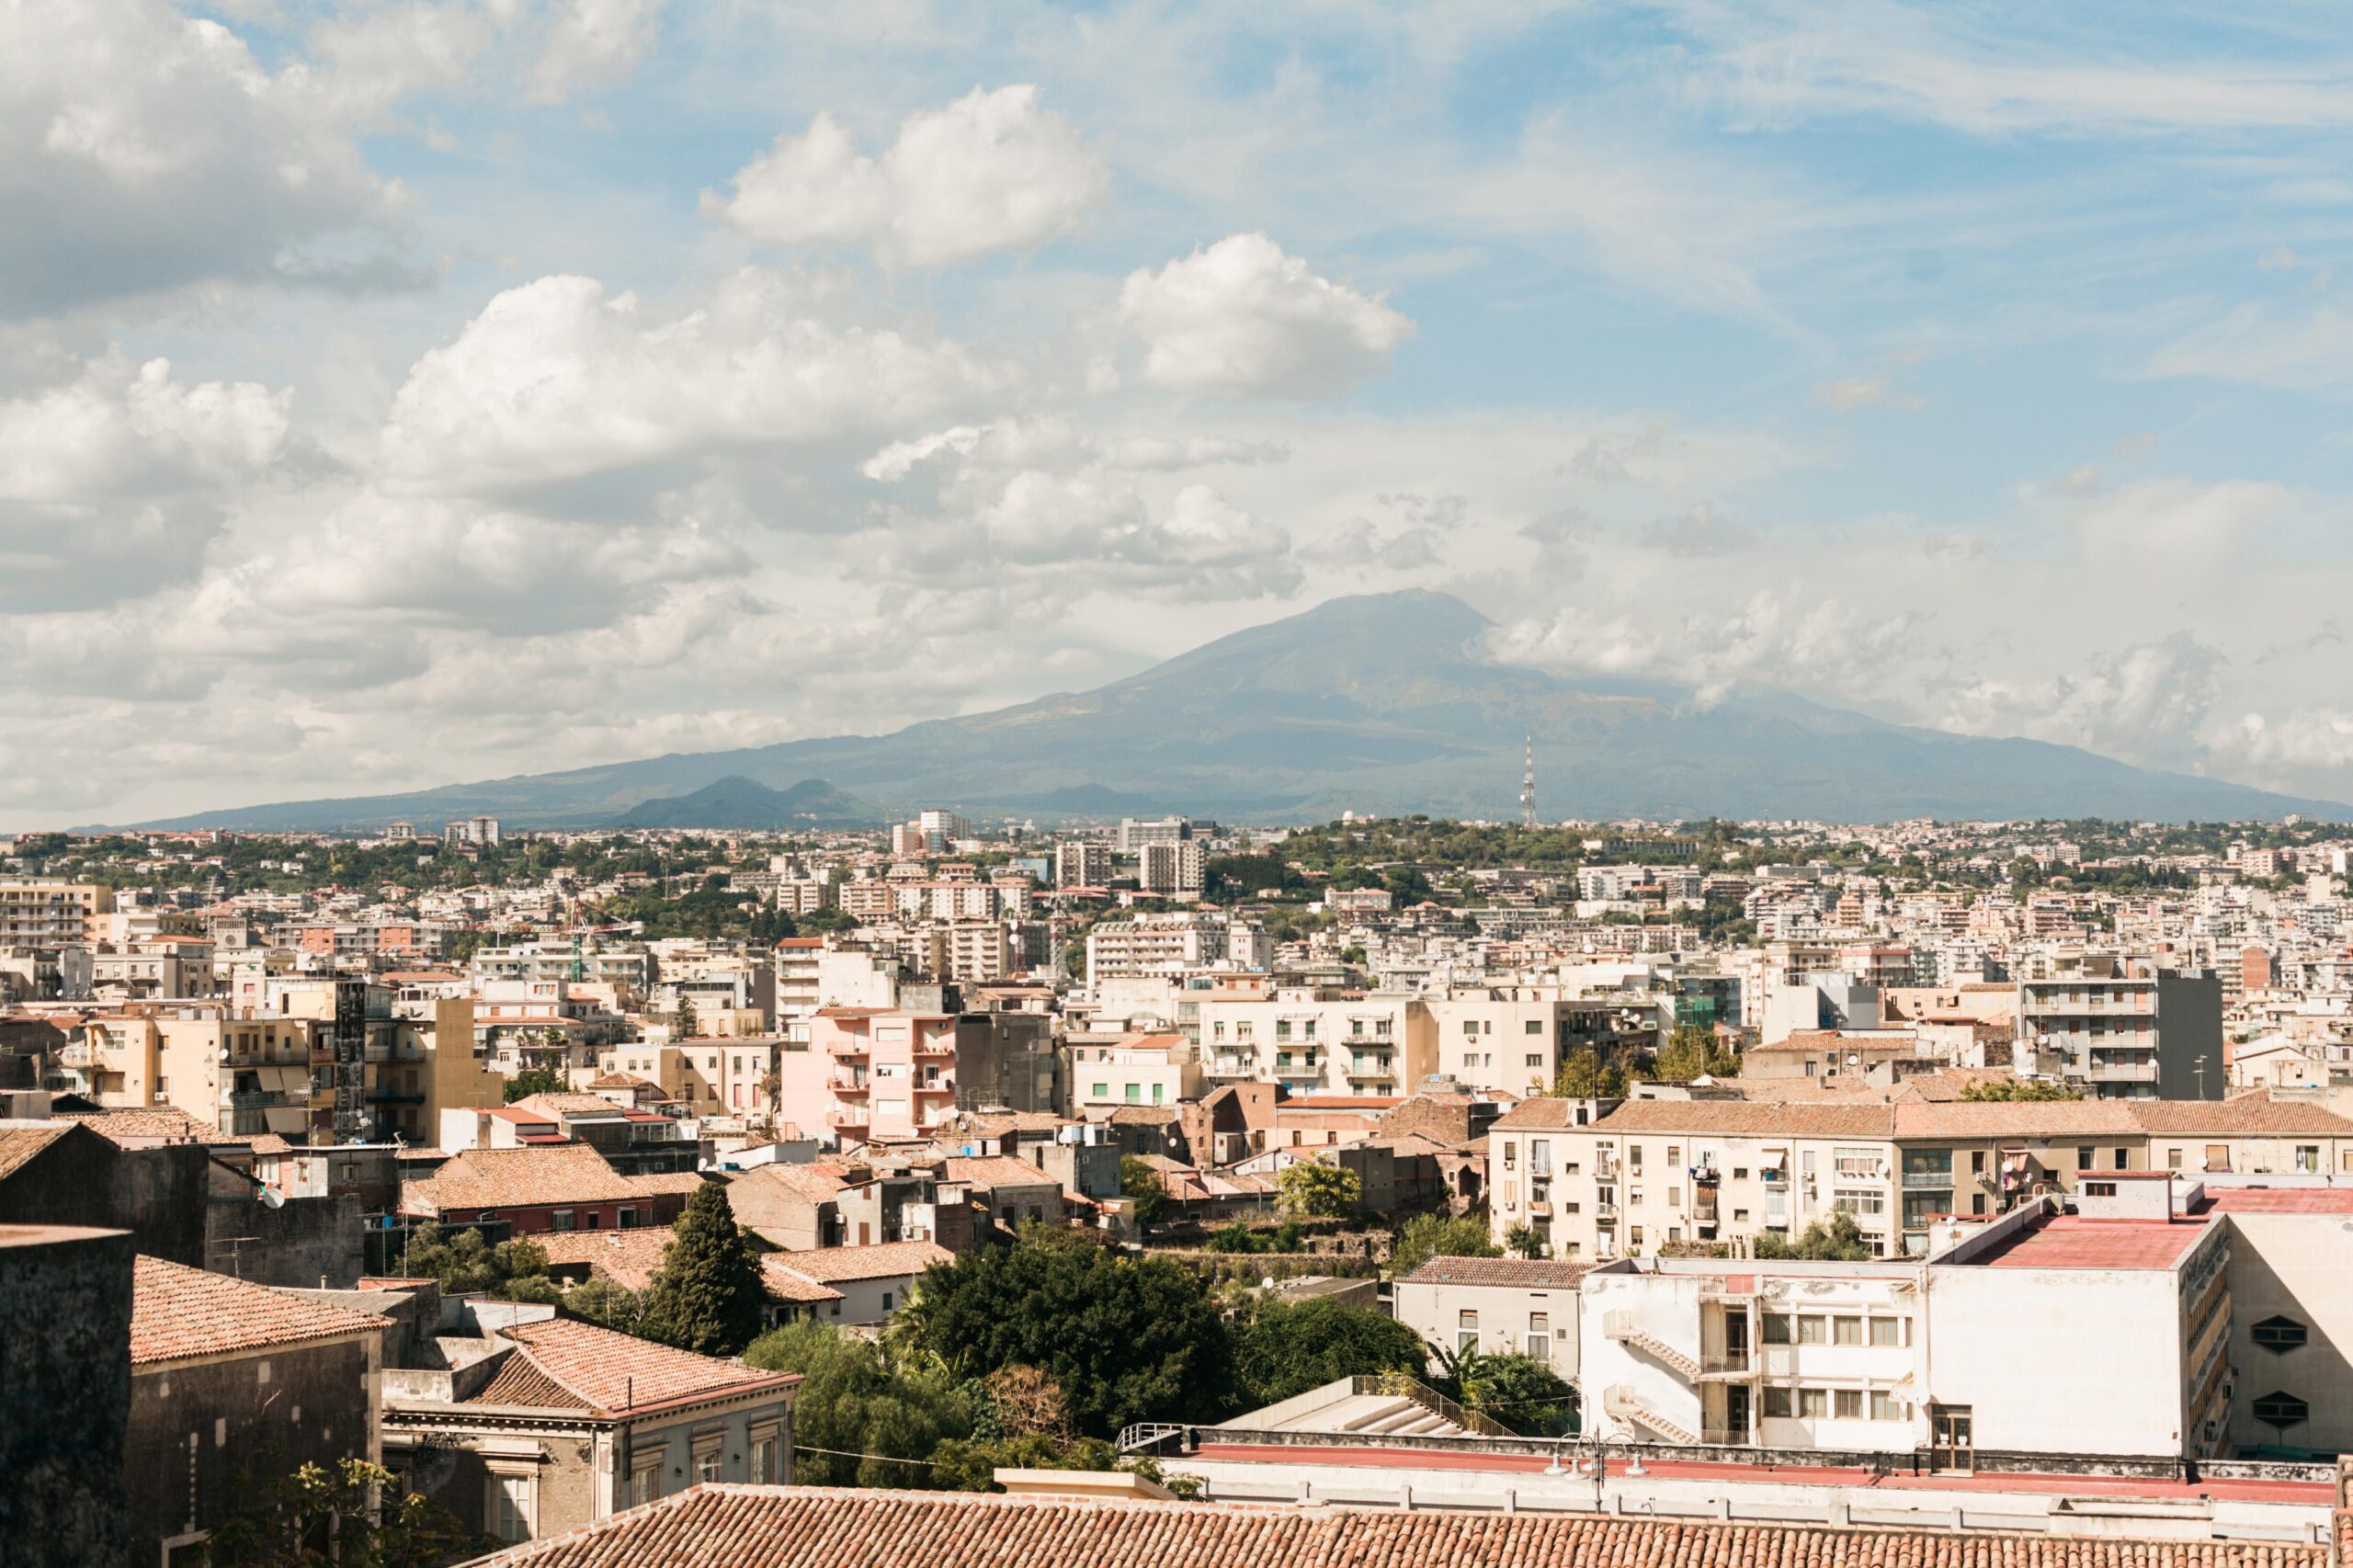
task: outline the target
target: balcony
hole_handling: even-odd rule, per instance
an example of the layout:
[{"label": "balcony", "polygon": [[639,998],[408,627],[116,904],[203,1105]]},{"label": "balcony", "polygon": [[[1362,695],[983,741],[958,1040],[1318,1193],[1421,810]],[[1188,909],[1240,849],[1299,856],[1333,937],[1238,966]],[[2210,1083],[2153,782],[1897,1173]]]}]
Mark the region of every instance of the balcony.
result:
[{"label": "balcony", "polygon": [[1757,1360],[1745,1352],[1702,1358],[1699,1381],[1723,1382],[1746,1381],[1757,1376]]},{"label": "balcony", "polygon": [[1615,1226],[1619,1218],[1619,1208],[1614,1202],[1597,1202],[1594,1210],[1594,1217],[1597,1224],[1607,1226]]},{"label": "balcony", "polygon": [[1529,1211],[1532,1216],[1540,1218],[1552,1216],[1553,1207],[1550,1199],[1532,1199],[1529,1205]]},{"label": "balcony", "polygon": [[917,1095],[946,1095],[952,1096],[956,1088],[952,1082],[940,1081],[914,1085],[914,1092]]},{"label": "balcony", "polygon": [[871,1053],[871,1043],[864,1039],[852,1039],[829,1041],[826,1048],[829,1054],[838,1059],[869,1057]]},{"label": "balcony", "polygon": [[1940,1169],[1920,1170],[1906,1170],[1903,1176],[1903,1187],[1907,1189],[1950,1189],[1953,1186],[1953,1173],[1949,1167]]},{"label": "balcony", "polygon": [[828,1078],[828,1086],[837,1094],[847,1095],[866,1095],[870,1085],[866,1078],[845,1075],[835,1075]]}]

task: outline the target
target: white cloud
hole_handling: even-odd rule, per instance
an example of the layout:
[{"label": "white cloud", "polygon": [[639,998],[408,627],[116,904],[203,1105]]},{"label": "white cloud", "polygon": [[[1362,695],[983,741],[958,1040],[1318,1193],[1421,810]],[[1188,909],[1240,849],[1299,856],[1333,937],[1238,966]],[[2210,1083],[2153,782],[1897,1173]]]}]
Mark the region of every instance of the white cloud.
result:
[{"label": "white cloud", "polygon": [[527,94],[534,103],[555,103],[610,85],[629,76],[655,45],[665,0],[558,0],[552,6],[539,54],[526,75]]},{"label": "white cloud", "polygon": [[288,437],[290,394],[249,382],[179,382],[161,358],[135,369],[111,355],[89,364],[74,381],[0,403],[0,609],[102,604],[193,574],[241,486],[256,479],[280,454]]},{"label": "white cloud", "polygon": [[1178,392],[1228,397],[1316,398],[1338,392],[1385,369],[1394,348],[1414,330],[1411,321],[1379,300],[1319,276],[1262,233],[1242,233],[1165,265],[1157,273],[1142,268],[1130,275],[1120,294],[1120,317],[1146,345],[1143,374],[1152,383]]},{"label": "white cloud", "polygon": [[549,277],[496,295],[452,342],[420,358],[395,398],[381,451],[385,483],[401,491],[457,494],[508,490],[738,447],[820,440],[920,418],[991,381],[988,374],[954,344],[916,339],[887,327],[843,326],[826,318],[847,303],[801,280],[751,267],[725,278],[693,310],[658,315],[631,294],[611,295],[594,278]]},{"label": "white cloud", "polygon": [[701,210],[767,243],[866,244],[889,267],[941,267],[996,251],[1031,249],[1069,228],[1109,189],[1108,169],[1068,121],[1040,108],[1038,88],[1024,85],[972,93],[941,108],[908,116],[892,146],[877,157],[863,153],[852,134],[830,114],[819,113],[801,136],[786,135],[736,175],[731,197],[705,191]]},{"label": "white cloud", "polygon": [[369,169],[340,113],[302,63],[269,72],[240,39],[217,22],[185,17],[160,0],[51,0],[0,8],[0,210],[13,216],[0,224],[0,313],[30,314],[211,278],[268,279],[303,273],[302,246],[381,226],[395,192]]}]

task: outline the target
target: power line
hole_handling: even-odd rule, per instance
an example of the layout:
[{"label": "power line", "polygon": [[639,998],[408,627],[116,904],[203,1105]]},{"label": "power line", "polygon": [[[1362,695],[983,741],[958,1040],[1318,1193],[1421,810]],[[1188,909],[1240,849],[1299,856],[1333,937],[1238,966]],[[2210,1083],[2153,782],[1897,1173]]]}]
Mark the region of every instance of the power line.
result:
[{"label": "power line", "polygon": [[898,1457],[834,1449],[797,1443],[793,1445],[796,1451],[841,1457],[847,1457],[931,1468],[933,1461],[929,1460],[914,1460]]}]

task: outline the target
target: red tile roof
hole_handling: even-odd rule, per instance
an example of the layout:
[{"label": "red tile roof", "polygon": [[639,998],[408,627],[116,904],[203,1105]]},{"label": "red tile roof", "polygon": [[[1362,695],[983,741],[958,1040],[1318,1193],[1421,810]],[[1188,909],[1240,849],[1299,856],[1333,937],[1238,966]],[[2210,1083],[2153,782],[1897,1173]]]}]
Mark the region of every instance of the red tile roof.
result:
[{"label": "red tile roof", "polygon": [[384,1327],[383,1319],[318,1303],[300,1296],[142,1255],[135,1262],[130,1357],[135,1366],[357,1335],[379,1335]]},{"label": "red tile roof", "polygon": [[401,1206],[404,1212],[432,1215],[454,1211],[631,1201],[648,1194],[634,1179],[620,1175],[590,1145],[568,1142],[520,1149],[464,1151],[454,1154],[426,1179],[404,1182]]},{"label": "red tile roof", "polygon": [[904,1241],[856,1246],[830,1247],[777,1255],[794,1272],[823,1284],[917,1275],[936,1264],[953,1264],[956,1254],[929,1241]]},{"label": "red tile roof", "polygon": [[1565,1261],[1494,1257],[1461,1257],[1435,1256],[1402,1279],[1400,1283],[1511,1287],[1541,1290],[1576,1290],[1591,1265]]},{"label": "red tile roof", "polygon": [[679,1403],[698,1398],[731,1396],[771,1387],[779,1391],[800,1381],[798,1375],[760,1371],[733,1362],[697,1355],[575,1320],[559,1319],[511,1327],[504,1335],[517,1346],[515,1358],[527,1358],[538,1374],[569,1396],[575,1405],[604,1413]]},{"label": "red tile roof", "polygon": [[889,1564],[891,1568],[959,1568],[983,1561],[1042,1568],[1166,1568],[1170,1565],[1247,1564],[1257,1568],[2327,1568],[2331,1547],[2296,1542],[2162,1540],[1676,1521],[1529,1512],[1507,1515],[1083,1500],[966,1494],[704,1484],[563,1536],[529,1542],[482,1562],[544,1568],[611,1568],[620,1564],[663,1564],[666,1568],[837,1568],[844,1562]]}]

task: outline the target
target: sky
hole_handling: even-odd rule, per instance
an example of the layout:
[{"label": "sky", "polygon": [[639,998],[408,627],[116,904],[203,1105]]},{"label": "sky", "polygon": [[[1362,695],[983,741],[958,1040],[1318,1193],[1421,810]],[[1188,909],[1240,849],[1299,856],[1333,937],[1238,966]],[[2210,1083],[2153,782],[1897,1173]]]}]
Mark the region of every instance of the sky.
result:
[{"label": "sky", "polygon": [[1493,656],[1557,671],[1684,682],[1698,704],[1752,682],[1910,724],[2080,744],[2137,763],[2353,801],[2353,709],[2341,619],[2353,612],[2353,26],[2336,7],[1595,4],[958,0],[406,0],[386,5],[0,0],[0,827],[66,826],[892,728],[1103,683],[1224,633],[1347,594],[1438,587],[1489,615]]}]

